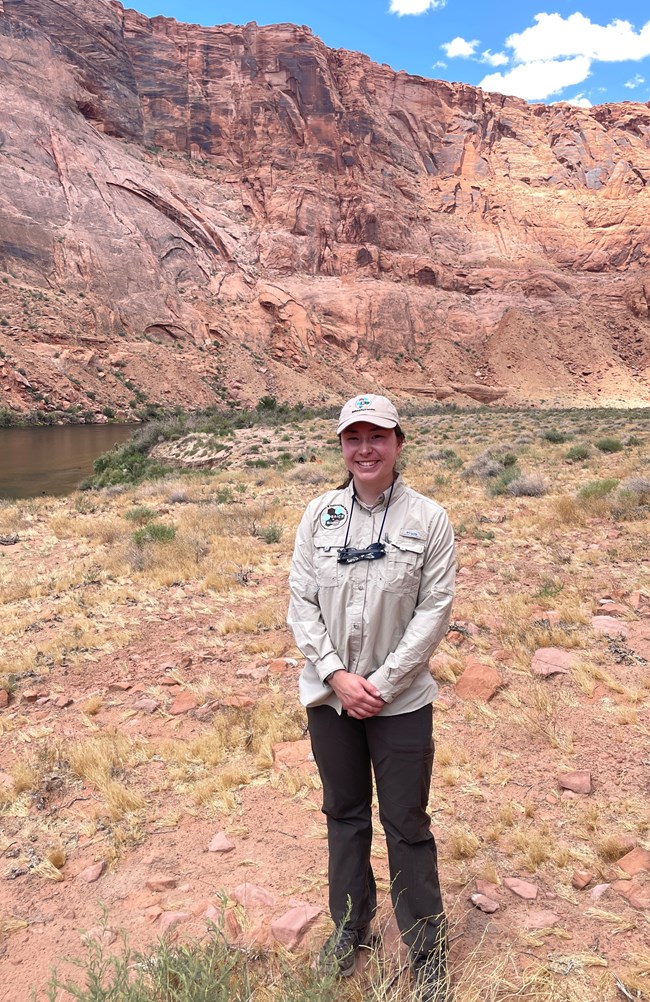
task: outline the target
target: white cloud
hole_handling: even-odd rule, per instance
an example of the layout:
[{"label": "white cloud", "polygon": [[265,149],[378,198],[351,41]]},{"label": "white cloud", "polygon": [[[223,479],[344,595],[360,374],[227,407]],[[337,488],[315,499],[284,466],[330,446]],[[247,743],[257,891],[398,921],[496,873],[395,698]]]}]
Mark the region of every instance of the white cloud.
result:
[{"label": "white cloud", "polygon": [[441,60],[437,60],[432,66],[433,69],[443,69],[447,67],[447,63]]},{"label": "white cloud", "polygon": [[458,36],[448,43],[443,43],[440,47],[444,50],[448,58],[468,58],[474,55],[475,50],[479,43],[479,40],[468,41]]},{"label": "white cloud", "polygon": [[389,12],[401,15],[415,15],[422,14],[428,11],[443,8],[446,4],[446,0],[391,0],[390,5]]},{"label": "white cloud", "polygon": [[590,108],[593,106],[591,101],[582,94],[578,94],[572,98],[562,99],[563,103],[583,108]]},{"label": "white cloud", "polygon": [[645,83],[645,78],[639,74],[636,74],[633,78],[625,82],[624,86],[629,89],[634,89]]},{"label": "white cloud", "polygon": [[506,45],[513,50],[514,59],[522,64],[568,57],[582,56],[605,62],[625,61],[642,59],[650,55],[650,20],[637,33],[629,22],[617,19],[605,26],[592,23],[590,19],[579,13],[574,13],[566,19],[555,13],[551,14],[541,13],[534,16],[536,24],[520,33],[511,34],[506,41]]},{"label": "white cloud", "polygon": [[485,90],[517,96],[526,100],[542,100],[560,91],[566,87],[575,85],[585,80],[590,74],[591,60],[583,55],[570,59],[561,60],[543,59],[521,64],[504,73],[495,73],[487,75],[478,85]]},{"label": "white cloud", "polygon": [[482,51],[480,61],[488,64],[492,66],[504,66],[508,64],[510,60],[506,53],[502,52],[492,53],[489,49]]}]

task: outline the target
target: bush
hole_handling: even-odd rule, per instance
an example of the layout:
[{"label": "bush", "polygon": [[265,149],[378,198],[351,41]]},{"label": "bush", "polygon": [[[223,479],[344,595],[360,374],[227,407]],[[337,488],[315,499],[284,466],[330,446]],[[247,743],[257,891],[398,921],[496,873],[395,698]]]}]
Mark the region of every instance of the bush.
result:
[{"label": "bush", "polygon": [[167,543],[172,541],[176,535],[176,527],[154,522],[137,530],[133,535],[133,539],[136,545],[141,547],[148,543]]},{"label": "bush", "polygon": [[556,429],[548,429],[542,433],[541,438],[551,443],[557,444],[561,444],[567,441],[569,435]]},{"label": "bush", "polygon": [[262,528],[259,533],[260,537],[268,544],[277,543],[281,539],[283,530],[282,527],[272,522],[271,524]]},{"label": "bush", "polygon": [[156,513],[151,509],[145,506],[137,506],[127,511],[124,516],[126,519],[141,525],[144,525],[151,521],[156,517]]},{"label": "bush", "polygon": [[591,451],[589,446],[585,444],[577,444],[569,449],[565,455],[565,461],[569,462],[569,463],[586,460],[589,456]]},{"label": "bush", "polygon": [[489,493],[494,496],[500,496],[509,493],[509,485],[523,476],[517,466],[510,466],[502,471],[492,482],[489,486]]},{"label": "bush", "polygon": [[447,447],[441,449],[433,450],[427,453],[424,458],[429,461],[436,462],[443,462],[450,469],[460,469],[463,465],[463,461],[452,448]]},{"label": "bush", "polygon": [[612,438],[603,438],[595,442],[596,448],[605,453],[615,453],[623,450],[624,446],[620,440]]},{"label": "bush", "polygon": [[594,500],[603,498],[612,493],[618,485],[618,480],[611,478],[607,478],[599,480],[592,481],[583,486],[577,493],[577,497],[582,500]]},{"label": "bush", "polygon": [[547,486],[539,476],[523,474],[507,483],[507,493],[513,496],[541,497],[547,493]]}]

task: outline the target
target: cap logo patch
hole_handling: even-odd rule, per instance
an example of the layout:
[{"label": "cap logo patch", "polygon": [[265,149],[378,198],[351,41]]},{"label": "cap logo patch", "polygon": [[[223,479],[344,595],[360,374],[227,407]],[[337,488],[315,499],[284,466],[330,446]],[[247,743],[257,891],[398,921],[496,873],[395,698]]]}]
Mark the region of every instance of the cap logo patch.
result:
[{"label": "cap logo patch", "polygon": [[320,514],[319,518],[321,526],[326,529],[334,528],[343,525],[347,521],[348,515],[347,509],[341,505],[331,505],[324,509]]},{"label": "cap logo patch", "polygon": [[366,409],[371,407],[371,400],[366,396],[357,398],[354,405],[357,410],[361,410]]}]

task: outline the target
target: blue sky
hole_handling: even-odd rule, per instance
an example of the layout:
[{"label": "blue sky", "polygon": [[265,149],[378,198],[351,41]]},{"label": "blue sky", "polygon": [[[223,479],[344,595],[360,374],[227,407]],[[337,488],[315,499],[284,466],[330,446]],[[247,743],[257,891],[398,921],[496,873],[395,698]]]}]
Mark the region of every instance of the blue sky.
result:
[{"label": "blue sky", "polygon": [[363,51],[376,61],[414,74],[473,84],[490,90],[548,103],[561,100],[584,106],[624,100],[646,102],[650,100],[650,6],[646,0],[576,0],[570,3],[559,0],[522,0],[515,4],[462,0],[314,0],[185,0],[135,0],[135,8],[150,17],[159,14],[203,25],[290,22],[307,25],[330,47]]}]

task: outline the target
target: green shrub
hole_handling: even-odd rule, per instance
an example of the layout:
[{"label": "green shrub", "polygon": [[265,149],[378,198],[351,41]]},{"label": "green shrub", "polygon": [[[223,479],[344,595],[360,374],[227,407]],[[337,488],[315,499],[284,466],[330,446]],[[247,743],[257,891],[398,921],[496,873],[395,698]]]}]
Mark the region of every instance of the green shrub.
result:
[{"label": "green shrub", "polygon": [[137,546],[143,546],[150,542],[169,543],[176,537],[176,527],[158,523],[153,523],[136,530],[133,535],[133,539]]},{"label": "green shrub", "polygon": [[522,474],[518,467],[515,465],[506,468],[497,476],[493,479],[489,486],[489,493],[494,496],[500,496],[509,493],[509,488],[511,483],[521,478]]},{"label": "green shrub", "polygon": [[564,459],[569,463],[586,460],[589,456],[591,451],[589,446],[585,444],[578,444],[571,447],[566,453]]},{"label": "green shrub", "polygon": [[542,433],[541,438],[551,443],[557,444],[561,444],[567,441],[569,435],[556,429],[549,429]]},{"label": "green shrub", "polygon": [[153,520],[156,516],[156,512],[145,506],[137,506],[127,511],[124,516],[127,519],[141,525],[144,525]]},{"label": "green shrub", "polygon": [[109,419],[115,419],[115,410],[107,405],[102,408],[102,414]]},{"label": "green shrub", "polygon": [[579,490],[577,495],[580,500],[591,500],[600,499],[610,494],[618,485],[618,480],[613,478],[606,478],[599,480],[591,481],[585,485]]},{"label": "green shrub", "polygon": [[268,544],[277,543],[281,539],[283,530],[282,527],[272,522],[271,524],[262,528],[259,533],[260,537]]},{"label": "green shrub", "polygon": [[615,453],[623,450],[624,446],[620,440],[612,438],[603,438],[595,442],[596,448],[605,453]]}]

